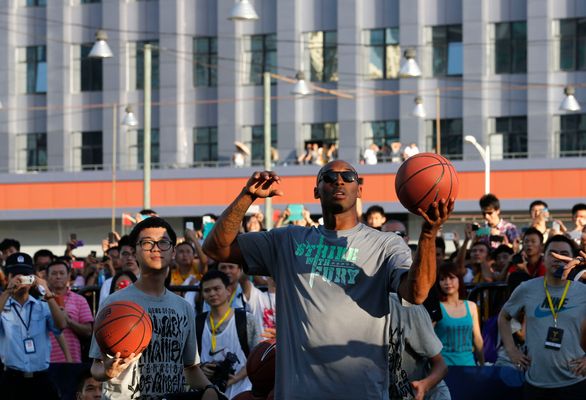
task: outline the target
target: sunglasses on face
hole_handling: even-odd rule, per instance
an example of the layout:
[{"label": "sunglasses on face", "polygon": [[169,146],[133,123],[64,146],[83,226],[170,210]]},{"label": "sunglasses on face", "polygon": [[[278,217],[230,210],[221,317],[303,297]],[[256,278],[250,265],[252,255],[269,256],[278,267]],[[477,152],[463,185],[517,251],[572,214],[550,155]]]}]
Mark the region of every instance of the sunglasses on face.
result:
[{"label": "sunglasses on face", "polygon": [[354,171],[335,171],[329,170],[324,172],[320,175],[319,180],[329,184],[337,182],[339,176],[341,176],[343,181],[347,183],[354,182],[358,180],[358,174]]}]

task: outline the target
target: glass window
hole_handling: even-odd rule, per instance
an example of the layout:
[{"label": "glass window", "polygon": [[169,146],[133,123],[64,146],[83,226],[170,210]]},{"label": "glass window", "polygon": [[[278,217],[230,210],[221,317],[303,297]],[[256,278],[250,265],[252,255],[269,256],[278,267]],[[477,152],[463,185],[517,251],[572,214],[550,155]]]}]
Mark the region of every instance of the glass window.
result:
[{"label": "glass window", "polygon": [[[453,160],[462,160],[463,134],[463,120],[459,118],[457,119],[440,119],[440,131],[441,135],[440,139],[441,143],[441,154]],[[431,152],[436,148],[436,121],[429,121],[432,127],[432,136],[431,138],[432,146]]]},{"label": "glass window", "polygon": [[88,170],[103,169],[103,156],[102,131],[90,131],[88,132],[81,132],[81,145],[80,149],[81,155],[81,166],[83,170]]},{"label": "glass window", "polygon": [[99,3],[102,1],[100,0],[81,0],[80,3],[83,4],[95,3]]},{"label": "glass window", "polygon": [[19,170],[36,171],[46,170],[47,166],[47,133],[29,133],[29,134],[16,135],[16,144],[19,151],[17,157],[17,161]]},{"label": "glass window", "polygon": [[337,37],[337,31],[319,31],[317,32],[311,32],[307,34],[307,49],[309,54],[310,76],[310,81],[327,82],[333,82],[338,80]]},{"label": "glass window", "polygon": [[47,3],[47,0],[26,0],[26,6],[29,7],[33,7],[40,6],[45,7]]},{"label": "glass window", "polygon": [[560,69],[565,71],[586,70],[586,18],[579,18],[577,19],[570,19],[560,20]]},{"label": "glass window", "polygon": [[560,157],[582,157],[586,156],[586,114],[575,114],[573,115],[562,115],[560,121],[561,127],[559,149]]},{"label": "glass window", "polygon": [[194,65],[193,74],[194,86],[202,86],[213,87],[217,86],[217,37],[198,37],[193,40]]},{"label": "glass window", "polygon": [[254,35],[245,37],[245,61],[247,68],[247,73],[245,79],[245,84],[262,85],[264,72],[276,72],[277,59],[276,34],[264,34],[262,35]]},{"label": "glass window", "polygon": [[366,31],[367,37],[366,43],[367,49],[367,72],[366,70],[367,79],[393,79],[398,78],[398,74],[400,66],[400,61],[401,55],[399,43],[399,28],[387,28],[385,29],[377,29]]},{"label": "glass window", "polygon": [[309,125],[310,127],[310,134],[308,139],[311,141],[318,142],[322,144],[333,144],[338,145],[339,136],[338,127],[338,123],[314,123]]},{"label": "glass window", "polygon": [[144,89],[144,44],[152,44],[151,57],[151,84],[153,89],[159,87],[159,58],[158,41],[154,40],[149,41],[143,41],[137,42],[136,51],[136,89]]},{"label": "glass window", "polygon": [[[159,148],[160,150],[159,141],[159,129],[151,129],[151,164],[152,168],[157,168],[160,161]],[[137,158],[139,166],[144,165],[144,130],[140,128],[137,132]]]},{"label": "glass window", "polygon": [[462,25],[447,25],[445,26],[436,26],[432,28],[433,69],[433,76],[461,76],[463,72],[463,58],[462,35]]},{"label": "glass window", "polygon": [[[251,143],[252,163],[258,165],[264,161],[264,126],[262,125],[253,126],[247,128],[251,130],[250,131]],[[271,147],[277,149],[277,127],[274,123],[271,127]]]},{"label": "glass window", "polygon": [[399,120],[384,120],[382,121],[374,121],[366,123],[367,132],[365,136],[365,147],[373,143],[377,144],[381,148],[387,146],[391,143],[400,139],[399,128]]},{"label": "glass window", "polygon": [[21,65],[23,68],[23,72],[20,76],[22,80],[26,80],[19,89],[27,93],[47,93],[47,74],[46,51],[46,46],[30,46],[19,50],[19,56],[18,60],[19,64],[19,71]]},{"label": "glass window", "polygon": [[526,116],[520,116],[518,117],[502,117],[496,118],[496,134],[502,134],[503,158],[527,158],[528,149],[527,140],[527,120]]},{"label": "glass window", "polygon": [[193,142],[194,163],[217,161],[218,159],[218,152],[217,148],[218,146],[217,127],[202,127],[194,129]]},{"label": "glass window", "polygon": [[497,74],[510,73],[526,73],[527,67],[527,33],[525,20],[518,22],[508,22],[495,24],[495,71]]},{"label": "glass window", "polygon": [[88,58],[89,54],[94,43],[80,45],[81,85],[81,91],[102,91],[102,59],[96,58]]}]

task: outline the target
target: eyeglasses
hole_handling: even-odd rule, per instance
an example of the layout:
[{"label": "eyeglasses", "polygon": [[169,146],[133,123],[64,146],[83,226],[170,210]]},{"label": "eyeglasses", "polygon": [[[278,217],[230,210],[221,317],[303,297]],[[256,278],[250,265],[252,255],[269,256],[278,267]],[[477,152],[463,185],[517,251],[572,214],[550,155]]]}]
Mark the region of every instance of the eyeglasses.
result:
[{"label": "eyeglasses", "polygon": [[391,231],[394,233],[399,236],[403,238],[406,236],[406,233],[401,231]]},{"label": "eyeglasses", "polygon": [[339,176],[341,176],[343,181],[347,183],[354,182],[358,180],[358,174],[354,171],[339,171],[327,170],[322,173],[319,177],[318,182],[322,180],[326,183],[331,184],[337,182]]},{"label": "eyeglasses", "polygon": [[120,256],[123,257],[135,257],[135,253],[134,252],[124,251],[120,253]]},{"label": "eyeglasses", "polygon": [[144,239],[146,240],[140,240],[138,243],[142,250],[149,251],[153,250],[155,246],[156,245],[161,251],[165,251],[170,249],[172,247],[172,243],[170,240],[166,239],[162,239],[158,241],[148,240]]}]

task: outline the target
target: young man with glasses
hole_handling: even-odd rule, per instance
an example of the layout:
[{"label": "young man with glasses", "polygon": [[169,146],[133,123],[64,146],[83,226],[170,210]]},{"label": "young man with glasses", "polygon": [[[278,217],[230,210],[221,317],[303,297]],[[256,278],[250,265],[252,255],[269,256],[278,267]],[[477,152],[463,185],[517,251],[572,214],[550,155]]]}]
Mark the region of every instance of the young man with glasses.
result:
[{"label": "young man with glasses", "polygon": [[290,226],[265,232],[254,232],[238,235],[239,227],[249,207],[256,199],[284,195],[280,187],[281,178],[272,171],[255,172],[237,197],[223,213],[204,243],[204,251],[215,260],[239,263],[250,275],[271,275],[277,284],[277,340],[279,344],[274,398],[285,399],[354,399],[358,398],[388,399],[388,377],[389,308],[388,291],[397,292],[410,303],[422,303],[435,281],[435,236],[453,209],[454,199],[443,199],[433,204],[427,212],[421,211],[423,221],[418,253],[413,264],[410,250],[401,237],[372,229],[360,223],[355,202],[363,195],[356,170],[347,162],[337,160],[327,164],[319,170],[313,196],[321,202],[324,225],[310,228]]},{"label": "young man with glasses", "polygon": [[174,253],[176,234],[170,225],[164,220],[158,217],[151,217],[142,221],[135,226],[129,236],[130,243],[134,245],[136,259],[140,269],[140,276],[134,284],[111,295],[106,299],[102,307],[116,301],[132,301],[144,308],[150,316],[153,326],[153,335],[150,343],[143,353],[136,355],[132,354],[127,358],[121,358],[120,354],[107,355],[102,352],[93,337],[90,355],[94,360],[91,371],[95,379],[104,382],[102,399],[158,399],[170,393],[180,393],[185,391],[186,384],[193,388],[204,389],[202,400],[214,400],[219,398],[219,392],[212,386],[199,367],[195,330],[195,310],[182,298],[167,290],[164,285]]}]

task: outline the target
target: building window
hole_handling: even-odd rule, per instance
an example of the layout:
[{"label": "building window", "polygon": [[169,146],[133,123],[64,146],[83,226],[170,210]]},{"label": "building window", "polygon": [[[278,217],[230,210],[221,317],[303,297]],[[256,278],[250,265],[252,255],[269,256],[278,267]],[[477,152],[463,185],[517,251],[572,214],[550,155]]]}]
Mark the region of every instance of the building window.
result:
[{"label": "building window", "polygon": [[319,31],[317,32],[311,32],[307,34],[307,38],[310,70],[310,80],[320,82],[333,82],[338,81],[338,69],[337,46],[337,31]]},{"label": "building window", "polygon": [[384,120],[382,121],[374,121],[365,123],[365,129],[366,129],[363,148],[366,148],[373,143],[377,145],[381,149],[381,153],[385,154],[385,150],[390,149],[391,143],[396,142],[400,140],[399,127],[399,120]]},{"label": "building window", "polygon": [[[152,168],[158,168],[160,162],[159,129],[151,129],[151,164]],[[136,148],[137,160],[139,167],[144,165],[144,129],[140,129],[135,132],[137,132],[137,144]]]},{"label": "building window", "polygon": [[81,0],[80,3],[83,4],[95,3],[99,3],[102,1],[100,0]]},{"label": "building window", "polygon": [[213,87],[217,86],[217,38],[213,37],[198,37],[193,40],[194,65],[193,74],[194,86],[202,86]]},{"label": "building window", "polygon": [[367,79],[394,79],[398,78],[400,66],[401,53],[399,43],[399,28],[387,28],[385,29],[375,29],[366,31],[367,61],[367,68],[366,75]]},{"label": "building window", "polygon": [[244,83],[256,85],[261,85],[263,82],[263,72],[276,72],[277,59],[276,34],[265,34],[259,35],[248,36],[244,38],[245,64],[247,67],[247,72]]},{"label": "building window", "polygon": [[133,44],[135,47],[134,51],[130,51],[131,57],[131,68],[134,63],[135,69],[135,83],[134,88],[141,90],[144,89],[144,44],[152,44],[151,57],[151,87],[154,89],[159,87],[159,58],[158,41],[154,40],[148,41],[140,41]]},{"label": "building window", "polygon": [[582,157],[586,156],[586,114],[576,114],[572,115],[562,115],[560,120],[561,128],[559,143],[559,151],[560,157]]},{"label": "building window", "polygon": [[444,26],[438,26],[432,27],[433,70],[433,76],[462,76],[463,70],[462,25],[448,25]]},{"label": "building window", "polygon": [[527,30],[525,21],[509,22],[495,24],[495,72],[498,74],[513,73],[526,73],[527,69]]},{"label": "building window", "polygon": [[560,69],[565,71],[584,70],[586,69],[586,18],[581,18],[577,19],[570,19],[560,20]]},{"label": "building window", "polygon": [[17,160],[18,166],[18,170],[35,171],[39,171],[46,170],[47,166],[47,133],[31,133],[27,134],[17,135],[16,137],[18,152]]},{"label": "building window", "polygon": [[102,91],[102,59],[88,57],[94,43],[88,43],[80,46],[78,51],[79,57],[79,64],[77,64],[77,59],[73,65],[79,65],[79,72],[80,81],[79,85],[75,85],[82,91]]},{"label": "building window", "polygon": [[[250,138],[251,156],[252,165],[261,165],[264,161],[264,125],[257,125],[255,126],[244,127],[243,131],[245,137]],[[275,149],[277,148],[277,127],[274,123],[271,127],[271,147]]]},{"label": "building window", "polygon": [[45,7],[47,3],[47,0],[26,0],[26,6],[29,7]]},{"label": "building window", "polygon": [[42,45],[43,46],[32,46],[17,49],[18,64],[20,85],[20,92],[32,94],[35,93],[47,93],[47,74],[46,51],[46,46]]},{"label": "building window", "polygon": [[[463,151],[463,120],[458,118],[459,119],[440,119],[440,131],[441,135],[440,139],[441,143],[441,154],[453,160],[461,160]],[[428,121],[431,126],[431,146],[430,151],[433,151],[436,147],[436,120]]]},{"label": "building window", "polygon": [[194,129],[193,142],[193,146],[194,163],[206,163],[218,160],[218,142],[217,127],[200,127]]},{"label": "building window", "polygon": [[338,123],[314,123],[308,125],[309,131],[309,136],[305,135],[308,140],[316,142],[320,142],[322,144],[333,144],[337,145],[339,138],[339,132]]},{"label": "building window", "polygon": [[518,117],[502,117],[496,118],[496,135],[502,135],[502,150],[503,158],[527,158],[528,149],[527,140],[527,116],[520,116]]},{"label": "building window", "polygon": [[73,162],[75,170],[92,170],[103,169],[103,140],[101,131],[89,131],[85,132],[77,132],[73,134],[73,144],[72,148],[73,152]]}]

